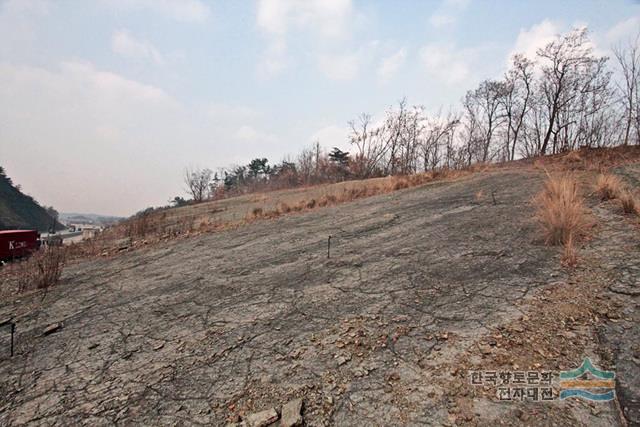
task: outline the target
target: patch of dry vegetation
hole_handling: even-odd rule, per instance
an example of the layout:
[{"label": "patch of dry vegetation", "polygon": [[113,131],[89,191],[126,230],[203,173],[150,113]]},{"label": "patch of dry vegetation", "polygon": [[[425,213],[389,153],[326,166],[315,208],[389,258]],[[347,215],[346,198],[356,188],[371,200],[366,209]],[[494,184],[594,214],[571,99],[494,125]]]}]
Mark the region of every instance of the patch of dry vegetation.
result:
[{"label": "patch of dry vegetation", "polygon": [[599,195],[600,199],[604,201],[618,198],[623,190],[624,186],[620,178],[612,174],[600,174],[597,179],[595,186],[597,194]]},{"label": "patch of dry vegetation", "polygon": [[534,158],[524,159],[506,163],[502,166],[514,166],[518,164],[532,164],[535,168],[551,171],[573,171],[577,170],[598,171],[606,170],[614,166],[618,166],[636,162],[640,159],[640,146],[623,146],[619,147],[584,148],[552,155],[548,155]]},{"label": "patch of dry vegetation", "polygon": [[45,247],[25,258],[13,261],[3,268],[0,283],[2,287],[2,294],[6,294],[21,293],[34,290],[47,289],[58,284],[67,258],[67,252],[65,247]]},{"label": "patch of dry vegetation", "polygon": [[[422,185],[431,182],[446,179],[454,179],[468,175],[474,172],[485,171],[493,165],[475,165],[465,170],[452,170],[448,169],[402,176],[392,176],[359,181],[350,181],[292,191],[270,192],[248,196],[248,203],[260,203],[260,206],[252,206],[243,215],[240,211],[238,217],[228,215],[222,219],[214,215],[224,212],[228,209],[238,209],[229,205],[214,205],[203,210],[200,205],[175,208],[181,214],[177,215],[172,208],[140,213],[115,226],[111,227],[92,239],[71,245],[68,249],[68,259],[77,259],[96,256],[109,256],[153,243],[205,233],[232,229],[258,220],[271,219],[284,215],[337,205],[364,198]],[[226,199],[221,203],[227,203],[230,199]],[[286,197],[287,201],[277,199]],[[241,202],[236,205],[240,206],[245,202]]]},{"label": "patch of dry vegetation", "polygon": [[580,193],[578,183],[574,176],[567,174],[553,176],[549,175],[543,189],[534,199],[536,210],[535,218],[542,229],[546,243],[552,245],[564,245],[563,263],[570,265],[576,265],[577,257],[575,245],[585,237],[592,225],[588,211],[585,206],[584,199]]},{"label": "patch of dry vegetation", "polygon": [[640,204],[634,195],[628,190],[623,190],[619,196],[620,201],[624,212],[628,214],[640,216]]},{"label": "patch of dry vegetation", "polygon": [[634,215],[640,215],[640,203],[633,193],[618,176],[608,173],[602,174],[597,177],[595,186],[596,192],[602,201],[613,200],[619,200],[624,213]]},{"label": "patch of dry vegetation", "polygon": [[[271,219],[288,214],[337,205],[364,198],[413,187],[444,179],[455,179],[476,172],[485,171],[494,165],[476,165],[463,170],[444,169],[435,171],[402,176],[393,176],[357,181],[349,181],[298,190],[284,190],[248,196],[247,201],[240,201],[232,205],[228,203],[231,199],[215,202],[219,204],[208,206],[202,204],[140,213],[105,231],[92,239],[71,245],[68,249],[68,259],[77,259],[96,256],[110,256],[156,242],[187,237],[204,233],[221,231],[239,227],[258,220]],[[219,217],[218,213],[224,214],[227,209],[233,210],[247,202],[261,205],[249,207],[247,212]],[[288,201],[277,199],[281,197]]]}]

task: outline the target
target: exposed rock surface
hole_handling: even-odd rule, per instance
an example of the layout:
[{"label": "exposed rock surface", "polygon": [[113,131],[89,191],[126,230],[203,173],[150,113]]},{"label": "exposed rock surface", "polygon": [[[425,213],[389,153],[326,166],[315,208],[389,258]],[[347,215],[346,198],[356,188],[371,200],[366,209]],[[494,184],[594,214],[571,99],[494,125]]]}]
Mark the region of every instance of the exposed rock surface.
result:
[{"label": "exposed rock surface", "polygon": [[[15,358],[0,356],[0,425],[46,424],[216,424],[248,422],[247,417],[268,408],[281,408],[294,399],[304,398],[304,422],[309,425],[494,424],[499,420],[531,424],[579,425],[616,422],[613,406],[599,406],[594,416],[591,407],[568,403],[501,404],[468,391],[464,359],[491,369],[487,359],[504,351],[503,341],[527,332],[520,321],[529,302],[569,279],[559,262],[559,250],[541,245],[531,218],[530,200],[545,176],[538,171],[523,170],[481,174],[454,182],[441,182],[273,220],[256,222],[248,226],[142,249],[108,259],[86,261],[67,268],[61,285],[50,290],[44,299],[36,294],[0,306],[0,318],[15,315],[17,326]],[[65,325],[55,333],[42,337],[42,331],[53,322]],[[495,195],[497,203],[475,198],[479,190]],[[497,331],[499,326],[512,323],[522,329]],[[326,255],[327,236],[332,235],[330,260]],[[535,351],[535,346],[522,340],[521,347]]]}]

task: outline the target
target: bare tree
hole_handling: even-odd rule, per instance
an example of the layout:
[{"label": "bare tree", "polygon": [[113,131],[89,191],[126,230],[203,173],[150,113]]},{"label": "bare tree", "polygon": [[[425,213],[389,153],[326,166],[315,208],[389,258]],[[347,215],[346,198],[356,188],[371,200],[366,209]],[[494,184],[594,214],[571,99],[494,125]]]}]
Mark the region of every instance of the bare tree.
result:
[{"label": "bare tree", "polygon": [[546,117],[546,128],[540,150],[540,154],[545,154],[550,142],[553,142],[553,152],[557,151],[559,139],[563,142],[563,147],[569,144],[568,127],[574,123],[576,112],[573,108],[580,108],[578,100],[580,96],[602,90],[608,83],[608,79],[604,78],[607,57],[599,58],[594,57],[592,48],[589,44],[588,36],[586,27],[573,30],[548,44],[543,48],[538,50],[537,54],[541,61],[541,72],[540,89],[544,102]]},{"label": "bare tree", "polygon": [[531,108],[531,103],[534,63],[521,54],[515,54],[512,60],[512,66],[506,74],[500,101],[503,112],[502,113],[506,120],[505,156],[504,160],[514,160],[515,156],[516,147],[520,133],[525,123],[525,118]]},{"label": "bare tree", "polygon": [[440,112],[434,116],[428,118],[424,130],[425,135],[423,139],[422,146],[423,165],[424,171],[433,170],[437,168],[441,162],[442,152],[441,148],[445,146],[445,158],[448,159],[447,153],[451,150],[446,149],[453,142],[453,138],[456,128],[460,122],[459,116],[451,111],[444,117]]},{"label": "bare tree", "polygon": [[628,145],[632,129],[635,127],[636,137],[636,143],[640,143],[640,119],[639,114],[640,110],[638,97],[640,94],[640,32],[633,41],[629,41],[625,47],[620,46],[614,47],[614,53],[621,71],[622,82],[618,82],[617,86],[621,96],[621,100],[624,110],[624,120],[623,145]]},{"label": "bare tree", "polygon": [[196,202],[201,202],[208,198],[211,186],[213,176],[213,172],[209,168],[201,169],[196,169],[186,168],[184,172],[184,182],[187,187],[186,191],[191,195],[192,199]]},{"label": "bare tree", "polygon": [[377,128],[373,128],[372,117],[367,114],[361,114],[357,120],[349,122],[351,130],[349,137],[351,144],[356,147],[356,151],[353,163],[355,169],[353,174],[360,178],[367,178],[375,175],[380,165],[388,150],[387,137],[387,131],[384,126]]},{"label": "bare tree", "polygon": [[482,81],[475,91],[468,91],[463,101],[468,122],[468,128],[471,132],[468,137],[469,148],[473,147],[474,154],[478,161],[485,162],[491,160],[491,148],[494,136],[503,119],[500,113],[500,101],[505,90],[504,83],[490,80]]}]

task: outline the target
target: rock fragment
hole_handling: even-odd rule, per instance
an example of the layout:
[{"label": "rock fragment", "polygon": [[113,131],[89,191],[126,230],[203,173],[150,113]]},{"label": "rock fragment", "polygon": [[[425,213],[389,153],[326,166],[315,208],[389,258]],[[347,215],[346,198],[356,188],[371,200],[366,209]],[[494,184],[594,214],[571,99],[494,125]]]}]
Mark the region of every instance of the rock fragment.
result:
[{"label": "rock fragment", "polygon": [[303,400],[299,398],[288,402],[283,406],[282,410],[281,427],[297,427],[302,425],[303,421],[301,412],[302,410]]},{"label": "rock fragment", "polygon": [[62,328],[62,323],[53,323],[45,328],[43,332],[44,337],[45,336],[53,333],[56,332]]},{"label": "rock fragment", "polygon": [[269,408],[269,409],[256,413],[251,414],[246,417],[245,420],[248,427],[265,427],[277,421],[279,417],[277,411],[273,408]]}]

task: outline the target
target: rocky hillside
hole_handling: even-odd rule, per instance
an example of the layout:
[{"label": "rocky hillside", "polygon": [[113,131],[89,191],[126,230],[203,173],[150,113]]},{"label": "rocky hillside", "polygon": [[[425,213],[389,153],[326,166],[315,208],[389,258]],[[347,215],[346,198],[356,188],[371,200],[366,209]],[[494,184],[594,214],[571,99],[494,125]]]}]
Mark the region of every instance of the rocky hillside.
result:
[{"label": "rocky hillside", "polygon": [[[19,228],[36,229],[40,231],[48,231],[52,225],[54,220],[40,204],[30,196],[23,194],[20,190],[5,173],[4,169],[0,167],[0,229],[14,229]],[[63,227],[57,220],[55,223],[56,229],[62,229]]]},{"label": "rocky hillside", "polygon": [[[0,425],[63,424],[120,424],[299,425],[301,417],[307,425],[516,425],[611,426],[638,425],[639,377],[637,363],[640,250],[637,218],[624,214],[618,203],[589,195],[586,202],[598,227],[580,249],[577,267],[562,267],[559,248],[545,245],[532,219],[532,199],[548,177],[541,168],[526,166],[517,169],[488,171],[359,199],[352,202],[252,221],[244,225],[69,263],[59,286],[47,290],[46,304],[37,292],[0,302],[0,318],[13,317],[17,322],[16,354],[8,356],[9,334],[0,335]],[[616,401],[595,403],[559,398],[558,373],[578,367],[587,356],[598,368],[617,372]],[[540,372],[552,374],[551,385],[537,379],[528,388],[551,392],[544,403],[537,397],[498,400],[498,383],[470,384],[473,372]],[[615,170],[630,186],[640,178],[640,167],[636,163]],[[589,194],[598,171],[577,171],[585,194]]]}]

